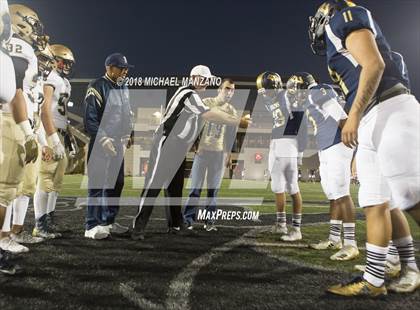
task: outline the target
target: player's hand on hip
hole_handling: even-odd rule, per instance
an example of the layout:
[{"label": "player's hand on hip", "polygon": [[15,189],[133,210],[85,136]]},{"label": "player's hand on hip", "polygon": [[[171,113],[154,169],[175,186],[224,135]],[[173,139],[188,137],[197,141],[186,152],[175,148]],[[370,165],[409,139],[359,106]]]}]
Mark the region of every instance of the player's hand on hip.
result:
[{"label": "player's hand on hip", "polygon": [[31,135],[26,136],[25,141],[25,149],[26,155],[25,160],[25,164],[37,162],[36,161],[38,157],[38,144],[36,140],[36,136],[35,134],[31,134]]},{"label": "player's hand on hip", "polygon": [[358,129],[360,121],[360,119],[359,115],[355,114],[350,114],[343,128],[342,129],[341,137],[342,141],[347,147],[352,148],[356,147],[358,144]]},{"label": "player's hand on hip", "polygon": [[105,153],[112,156],[116,156],[117,154],[114,144],[113,145],[114,139],[110,138],[106,138],[105,141],[102,142],[102,148],[103,146]]}]

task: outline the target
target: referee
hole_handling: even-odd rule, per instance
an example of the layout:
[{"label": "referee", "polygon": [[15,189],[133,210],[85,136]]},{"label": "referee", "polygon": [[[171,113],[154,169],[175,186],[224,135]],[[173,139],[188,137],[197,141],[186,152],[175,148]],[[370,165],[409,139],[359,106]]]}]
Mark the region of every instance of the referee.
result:
[{"label": "referee", "polygon": [[[216,109],[210,110],[202,101],[198,94],[206,89],[210,80],[214,78],[207,66],[199,65],[192,69],[190,75],[192,84],[180,87],[168,103],[160,124],[155,134],[149,160],[149,167],[146,175],[144,188],[142,192],[138,212],[133,221],[132,240],[143,240],[145,229],[153,209],[156,198],[163,186],[170,197],[172,193],[182,193],[183,181],[183,165],[186,154],[196,139],[201,129],[200,119],[235,126],[239,125],[246,127],[250,122],[249,117],[238,118]],[[180,206],[171,207],[170,218],[170,230],[176,232],[181,230],[182,218]],[[168,189],[171,183],[170,192]]]}]

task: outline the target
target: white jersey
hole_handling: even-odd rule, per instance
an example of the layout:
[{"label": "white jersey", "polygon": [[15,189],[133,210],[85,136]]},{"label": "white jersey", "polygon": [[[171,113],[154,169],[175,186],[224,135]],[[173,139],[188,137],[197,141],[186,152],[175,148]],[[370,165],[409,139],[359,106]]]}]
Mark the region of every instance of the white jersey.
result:
[{"label": "white jersey", "polygon": [[10,40],[12,33],[11,22],[9,13],[8,2],[7,0],[0,0],[0,44],[2,44]]},{"label": "white jersey", "polygon": [[45,80],[45,85],[52,86],[54,89],[51,108],[52,110],[54,124],[57,129],[65,129],[68,123],[67,112],[67,105],[69,101],[71,92],[71,87],[70,83],[66,78],[62,77],[58,74],[56,70],[53,70],[49,75],[46,81]]},{"label": "white jersey", "polygon": [[37,84],[38,78],[38,61],[33,48],[28,43],[21,39],[16,37],[12,37],[6,45],[7,49],[11,58],[20,58],[25,60],[28,64],[24,73],[23,86],[23,90],[27,105],[28,118],[33,122],[33,115],[36,110],[37,112],[36,102],[34,102],[32,93]]}]

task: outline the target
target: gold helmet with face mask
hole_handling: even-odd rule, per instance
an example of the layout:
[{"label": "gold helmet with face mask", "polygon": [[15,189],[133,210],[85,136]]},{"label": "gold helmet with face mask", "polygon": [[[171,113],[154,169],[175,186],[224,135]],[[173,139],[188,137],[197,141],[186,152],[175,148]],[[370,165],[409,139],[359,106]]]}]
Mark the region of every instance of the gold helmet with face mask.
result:
[{"label": "gold helmet with face mask", "polygon": [[49,44],[47,44],[45,48],[41,50],[36,51],[36,55],[38,60],[38,67],[39,75],[43,77],[44,79],[47,78],[50,73],[54,68],[54,57],[53,55]]},{"label": "gold helmet with face mask", "polygon": [[44,36],[44,28],[37,14],[31,9],[23,5],[17,4],[9,5],[9,9],[12,23],[12,29],[14,33],[33,47],[38,50],[44,49],[49,40],[48,36]]},{"label": "gold helmet with face mask", "polygon": [[54,45],[50,45],[50,48],[54,57],[55,61],[55,66],[54,66],[57,72],[65,77],[69,77],[72,73],[72,69],[75,62],[74,56],[71,50],[67,47],[63,45],[59,44],[52,44]]}]

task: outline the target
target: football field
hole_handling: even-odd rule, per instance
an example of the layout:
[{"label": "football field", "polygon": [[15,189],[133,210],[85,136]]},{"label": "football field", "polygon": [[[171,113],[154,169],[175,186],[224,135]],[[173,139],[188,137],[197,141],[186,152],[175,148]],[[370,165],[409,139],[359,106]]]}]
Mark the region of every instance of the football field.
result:
[{"label": "football field", "polygon": [[[268,184],[261,182],[239,180],[235,181],[224,180],[219,196],[230,203],[218,206],[223,210],[240,211],[251,209],[260,212],[258,220],[223,220],[218,222],[219,231],[205,232],[200,222],[193,233],[178,235],[167,234],[164,208],[156,206],[144,241],[134,242],[128,238],[114,237],[100,241],[83,238],[85,207],[81,198],[87,198],[81,175],[66,176],[63,192],[57,206],[57,220],[63,231],[62,238],[30,246],[30,252],[16,258],[25,270],[23,274],[13,277],[0,277],[0,309],[270,309],[371,309],[375,307],[385,309],[420,309],[420,291],[407,295],[390,294],[384,299],[339,298],[326,295],[324,288],[357,275],[352,266],[364,262],[365,226],[362,211],[357,213],[357,238],[361,251],[360,257],[352,262],[339,263],[328,260],[333,251],[317,251],[309,249],[307,244],[328,237],[328,203],[323,194],[319,183],[300,183],[304,204],[303,227],[303,240],[289,244],[282,242],[279,237],[270,230],[275,218],[273,195]],[[125,198],[138,198],[142,185],[143,179],[126,177]],[[118,221],[126,225],[130,224],[137,210],[136,206],[127,204],[121,208]],[[419,241],[420,235],[418,227],[410,220],[414,238]],[[27,215],[27,229],[31,229],[33,221],[33,207]],[[356,202],[357,186],[352,186],[352,194]],[[263,203],[245,205],[246,199]],[[416,241],[417,257],[420,244]]]}]

